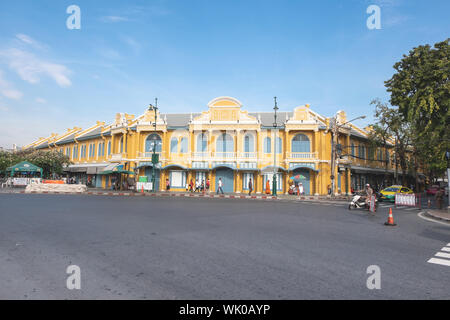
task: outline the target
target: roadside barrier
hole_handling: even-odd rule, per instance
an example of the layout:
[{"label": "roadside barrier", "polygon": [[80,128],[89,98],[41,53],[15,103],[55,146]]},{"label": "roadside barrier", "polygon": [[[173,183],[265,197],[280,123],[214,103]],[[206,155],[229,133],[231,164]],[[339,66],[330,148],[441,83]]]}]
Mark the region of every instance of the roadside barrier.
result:
[{"label": "roadside barrier", "polygon": [[395,206],[404,206],[417,207],[421,207],[421,199],[420,194],[408,194],[396,193],[395,196]]}]

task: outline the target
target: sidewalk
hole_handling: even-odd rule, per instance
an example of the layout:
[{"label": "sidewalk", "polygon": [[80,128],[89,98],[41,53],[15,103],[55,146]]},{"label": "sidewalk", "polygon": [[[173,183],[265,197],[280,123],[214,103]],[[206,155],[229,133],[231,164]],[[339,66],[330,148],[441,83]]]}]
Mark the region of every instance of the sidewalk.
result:
[{"label": "sidewalk", "polygon": [[442,220],[448,222],[450,222],[450,214],[447,210],[447,209],[440,210],[436,209],[427,209],[425,214],[435,219]]}]

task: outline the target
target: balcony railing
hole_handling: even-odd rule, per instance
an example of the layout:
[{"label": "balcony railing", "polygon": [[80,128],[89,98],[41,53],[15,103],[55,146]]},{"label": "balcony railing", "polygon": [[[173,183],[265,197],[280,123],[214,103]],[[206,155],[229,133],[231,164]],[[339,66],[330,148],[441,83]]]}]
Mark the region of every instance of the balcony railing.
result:
[{"label": "balcony railing", "polygon": [[299,160],[306,159],[304,160],[317,159],[318,157],[318,153],[316,152],[287,152],[286,154],[286,158],[291,159]]},{"label": "balcony railing", "polygon": [[216,159],[232,159],[236,158],[236,152],[214,152],[213,154],[212,152],[212,157]]},{"label": "balcony railing", "polygon": [[248,159],[257,159],[258,156],[256,155],[259,153],[255,152],[242,152],[240,153],[239,154],[239,158]]},{"label": "balcony railing", "polygon": [[125,157],[126,159],[126,153],[114,153],[116,154],[111,154],[111,157],[110,161],[122,161]]},{"label": "balcony railing", "polygon": [[[149,159],[151,159],[153,154],[153,152],[139,152],[138,154],[138,158]],[[161,152],[156,152],[157,155],[158,153],[160,160],[161,158]]]}]

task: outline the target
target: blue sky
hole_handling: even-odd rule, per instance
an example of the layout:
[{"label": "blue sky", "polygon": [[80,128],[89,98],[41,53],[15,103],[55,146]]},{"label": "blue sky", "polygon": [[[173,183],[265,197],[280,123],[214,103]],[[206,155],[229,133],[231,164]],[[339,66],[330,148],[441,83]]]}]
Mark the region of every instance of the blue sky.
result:
[{"label": "blue sky", "polygon": [[[272,111],[273,97],[277,95],[280,109],[286,111],[307,103],[322,115],[331,116],[339,109],[345,110],[350,118],[365,114],[369,117],[357,123],[363,126],[371,122],[373,110],[369,102],[375,98],[389,100],[383,82],[392,76],[394,63],[415,46],[442,41],[450,36],[449,0],[418,1],[414,0],[322,0],[315,1],[211,0],[103,1],[3,0],[0,5],[0,146],[23,145],[53,132],[60,133],[73,126],[89,127],[97,120],[112,122],[117,111],[140,115],[157,96],[161,110],[170,113],[203,111],[210,100],[218,96],[232,96],[240,100],[248,111]],[[66,8],[73,3],[81,8],[81,30],[69,30],[66,26]],[[373,3],[381,7],[381,30],[368,30],[366,8]]]}]

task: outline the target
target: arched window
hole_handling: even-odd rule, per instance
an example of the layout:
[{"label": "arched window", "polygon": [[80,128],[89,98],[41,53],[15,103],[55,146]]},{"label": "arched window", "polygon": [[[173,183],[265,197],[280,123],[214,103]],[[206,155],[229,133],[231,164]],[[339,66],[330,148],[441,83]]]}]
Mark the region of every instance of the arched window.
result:
[{"label": "arched window", "polygon": [[123,140],[123,136],[122,136],[119,141],[119,147],[120,153],[123,153],[124,151]]},{"label": "arched window", "polygon": [[253,152],[254,152],[254,139],[253,135],[250,134],[246,134],[244,138],[244,152],[248,153]]},{"label": "arched window", "polygon": [[197,152],[206,152],[207,150],[207,135],[204,133],[200,133],[202,134],[197,135],[197,146],[196,148]]},{"label": "arched window", "polygon": [[187,153],[188,151],[188,139],[186,137],[182,137],[180,143],[180,153]]},{"label": "arched window", "polygon": [[159,135],[154,133],[155,134],[151,134],[146,138],[145,145],[145,152],[153,152],[155,145],[155,152],[161,152],[162,148],[162,141]]},{"label": "arched window", "polygon": [[232,136],[228,134],[224,133],[223,133],[219,136],[218,136],[216,144],[216,152],[233,152],[234,150],[234,142]]},{"label": "arched window", "polygon": [[270,137],[266,137],[264,140],[264,153],[271,153],[271,139]]},{"label": "arched window", "polygon": [[178,151],[178,139],[177,137],[173,137],[171,138],[170,147],[170,152],[173,153],[177,153]]},{"label": "arched window", "polygon": [[310,141],[308,137],[306,135],[302,134],[297,134],[292,140],[292,146],[291,151],[294,152],[310,152]]},{"label": "arched window", "polygon": [[275,149],[277,154],[281,154],[282,152],[282,138],[278,137],[277,136]]}]

